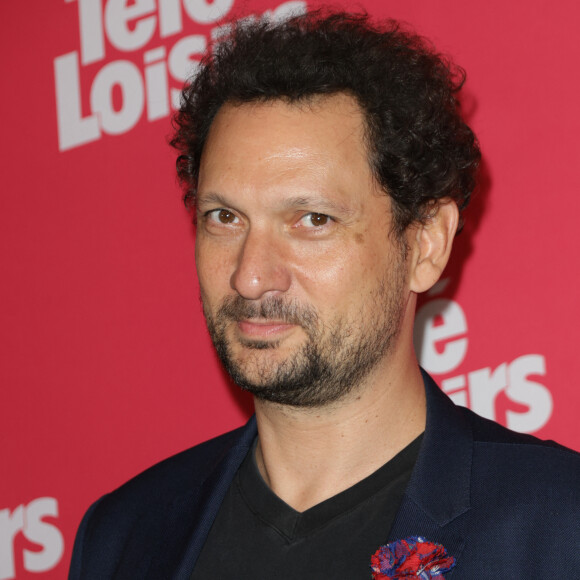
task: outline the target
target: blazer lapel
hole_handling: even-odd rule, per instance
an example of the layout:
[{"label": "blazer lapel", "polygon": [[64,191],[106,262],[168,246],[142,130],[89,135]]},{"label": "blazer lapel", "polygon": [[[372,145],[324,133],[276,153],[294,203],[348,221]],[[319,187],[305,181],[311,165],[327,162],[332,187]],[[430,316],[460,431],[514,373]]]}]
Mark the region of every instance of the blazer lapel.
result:
[{"label": "blazer lapel", "polygon": [[237,440],[215,459],[213,466],[203,468],[209,475],[203,480],[197,482],[193,480],[190,489],[186,493],[170,498],[163,505],[152,505],[150,511],[156,513],[155,517],[144,517],[136,523],[134,531],[124,548],[124,558],[116,572],[115,578],[140,578],[154,580],[189,580],[204,543],[232,480],[251,447],[257,431],[255,418],[252,417],[243,430]]},{"label": "blazer lapel", "polygon": [[230,449],[224,457],[220,459],[212,473],[203,483],[200,490],[199,501],[192,519],[191,534],[176,574],[174,575],[175,580],[189,580],[192,572],[214,521],[231,483],[240,466],[250,449],[257,434],[257,427],[254,415],[246,426],[239,441]]},{"label": "blazer lapel", "polygon": [[[423,443],[413,473],[389,536],[389,542],[411,536],[423,536],[428,540],[442,544],[450,555],[458,561],[463,550],[467,513],[470,509],[471,467],[473,452],[473,438],[470,426],[461,413],[423,370],[427,401],[427,421]],[[451,578],[453,570],[445,576]]]}]

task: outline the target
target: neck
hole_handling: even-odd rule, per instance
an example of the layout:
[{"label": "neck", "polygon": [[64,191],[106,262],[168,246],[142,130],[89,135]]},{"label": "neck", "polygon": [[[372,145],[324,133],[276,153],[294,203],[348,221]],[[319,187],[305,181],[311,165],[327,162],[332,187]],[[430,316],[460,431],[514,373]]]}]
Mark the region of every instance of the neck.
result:
[{"label": "neck", "polygon": [[303,511],[349,488],[381,467],[424,431],[426,408],[423,381],[415,359],[411,356],[404,365],[380,368],[344,400],[322,408],[304,409],[256,400],[256,414],[258,423],[259,439],[256,455],[258,467],[264,480],[281,499],[298,511]]}]

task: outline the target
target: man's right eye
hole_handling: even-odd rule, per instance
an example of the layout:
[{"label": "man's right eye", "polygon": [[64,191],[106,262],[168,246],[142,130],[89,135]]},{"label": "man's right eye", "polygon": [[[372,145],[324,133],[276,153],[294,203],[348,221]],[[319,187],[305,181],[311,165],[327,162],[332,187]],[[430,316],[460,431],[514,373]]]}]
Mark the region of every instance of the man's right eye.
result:
[{"label": "man's right eye", "polygon": [[239,219],[234,213],[226,209],[215,209],[205,213],[207,219],[219,224],[226,224],[226,225],[238,223]]}]

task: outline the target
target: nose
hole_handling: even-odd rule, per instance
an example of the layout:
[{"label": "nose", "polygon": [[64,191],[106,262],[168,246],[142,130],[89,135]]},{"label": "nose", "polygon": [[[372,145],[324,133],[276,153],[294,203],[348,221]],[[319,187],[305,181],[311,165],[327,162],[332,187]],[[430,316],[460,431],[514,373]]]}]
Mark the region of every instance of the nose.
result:
[{"label": "nose", "polygon": [[249,300],[258,300],[268,293],[283,293],[289,289],[291,282],[291,275],[284,256],[283,240],[276,240],[266,232],[257,230],[250,230],[247,235],[241,248],[235,270],[231,278],[231,287],[242,297]]}]

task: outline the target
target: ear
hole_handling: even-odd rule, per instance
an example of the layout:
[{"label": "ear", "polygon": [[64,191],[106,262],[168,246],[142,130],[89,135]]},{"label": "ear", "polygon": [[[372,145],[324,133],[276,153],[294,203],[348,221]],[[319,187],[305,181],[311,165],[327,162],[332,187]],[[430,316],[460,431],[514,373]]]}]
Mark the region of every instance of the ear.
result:
[{"label": "ear", "polygon": [[459,212],[456,203],[447,197],[438,202],[431,215],[425,223],[409,228],[409,236],[408,241],[412,250],[411,270],[410,275],[410,290],[416,293],[423,293],[432,287],[440,277],[449,259],[459,220]]}]

